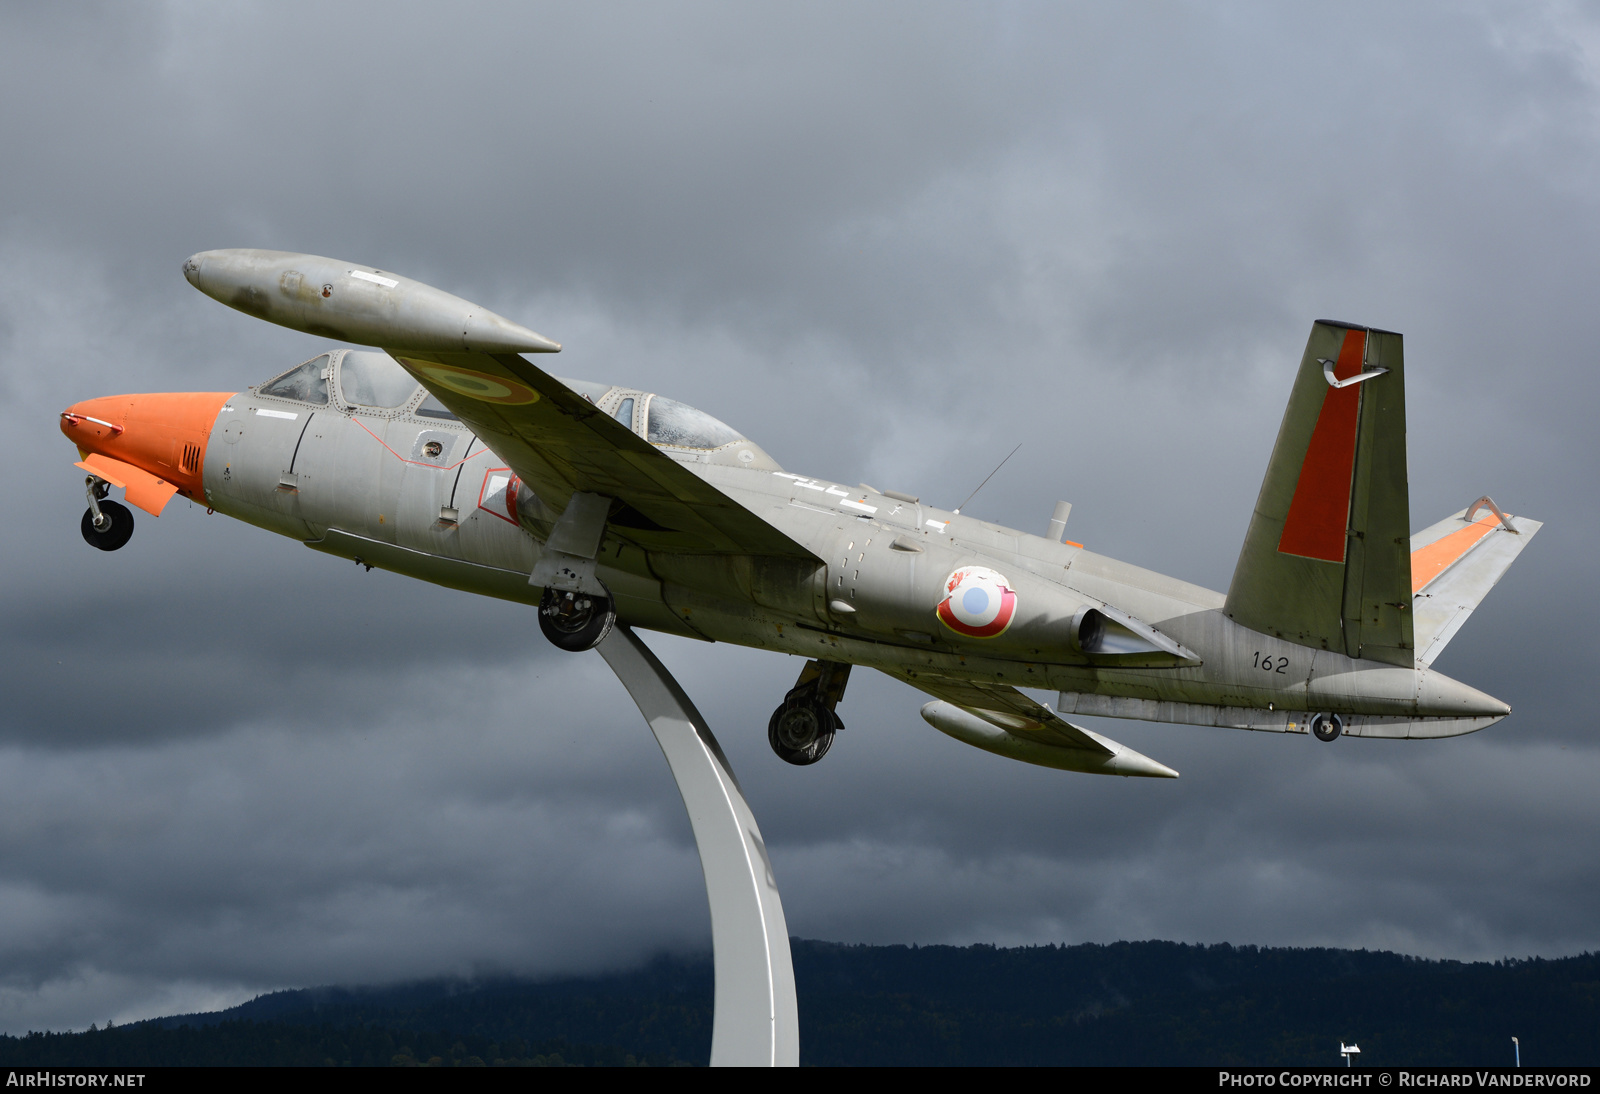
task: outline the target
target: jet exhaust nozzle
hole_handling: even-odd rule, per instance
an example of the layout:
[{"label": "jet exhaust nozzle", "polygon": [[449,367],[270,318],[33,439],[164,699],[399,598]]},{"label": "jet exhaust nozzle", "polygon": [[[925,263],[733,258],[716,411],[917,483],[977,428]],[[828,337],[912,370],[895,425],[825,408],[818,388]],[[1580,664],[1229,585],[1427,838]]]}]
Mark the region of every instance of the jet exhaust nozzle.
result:
[{"label": "jet exhaust nozzle", "polygon": [[1073,618],[1069,630],[1070,640],[1074,648],[1084,654],[1098,658],[1119,658],[1128,663],[1136,661],[1161,664],[1197,665],[1202,662],[1193,652],[1149,625],[1108,605],[1080,609]]}]

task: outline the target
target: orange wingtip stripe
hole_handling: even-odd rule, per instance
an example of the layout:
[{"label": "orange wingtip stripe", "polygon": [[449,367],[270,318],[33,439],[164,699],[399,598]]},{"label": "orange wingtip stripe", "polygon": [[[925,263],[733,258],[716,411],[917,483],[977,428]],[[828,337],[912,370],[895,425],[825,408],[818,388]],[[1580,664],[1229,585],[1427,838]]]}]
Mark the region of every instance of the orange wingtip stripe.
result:
[{"label": "orange wingtip stripe", "polygon": [[1414,595],[1423,589],[1499,525],[1499,518],[1492,512],[1481,519],[1413,552],[1411,556],[1411,564]]}]

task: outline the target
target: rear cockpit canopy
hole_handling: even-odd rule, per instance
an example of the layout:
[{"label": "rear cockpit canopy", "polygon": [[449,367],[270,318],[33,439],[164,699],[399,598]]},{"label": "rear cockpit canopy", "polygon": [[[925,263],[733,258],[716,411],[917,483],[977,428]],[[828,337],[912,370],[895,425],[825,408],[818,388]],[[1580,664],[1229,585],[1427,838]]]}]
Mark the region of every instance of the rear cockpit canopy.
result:
[{"label": "rear cockpit canopy", "polygon": [[408,406],[420,388],[417,381],[386,353],[367,351],[346,351],[338,364],[337,372],[338,380],[337,389],[342,402],[353,408],[392,409]]},{"label": "rear cockpit canopy", "polygon": [[[391,356],[380,351],[338,350],[320,355],[259,386],[257,395],[317,406],[333,403],[350,412],[387,417],[413,416],[434,422],[456,420],[456,415],[412,377]],[[669,455],[683,461],[781,471],[770,456],[731,427],[699,409],[662,396],[606,384],[557,377],[561,383]]]}]

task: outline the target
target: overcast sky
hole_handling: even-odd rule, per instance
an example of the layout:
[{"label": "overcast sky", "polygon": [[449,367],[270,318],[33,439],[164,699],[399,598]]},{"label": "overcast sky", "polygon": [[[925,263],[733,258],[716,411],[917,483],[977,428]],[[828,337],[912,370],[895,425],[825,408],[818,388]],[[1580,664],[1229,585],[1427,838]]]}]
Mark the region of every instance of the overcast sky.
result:
[{"label": "overcast sky", "polygon": [[1482,495],[1549,524],[1438,662],[1439,669],[1513,704],[1515,716],[1475,736],[1436,742],[1337,741],[1102,719],[1089,725],[1183,772],[1181,781],[1119,780],[1030,768],[963,746],[922,723],[920,692],[862,671],[839,709],[849,727],[818,767],[793,769],[770,754],[763,728],[802,662],[734,647],[648,636],[712,722],[763,825],[792,934],[840,941],[1007,944],[1145,939],[1380,948],[1465,959],[1568,954],[1600,946],[1600,755],[1594,729],[1600,254],[1600,20],[1570,4],[1252,5],[404,4],[0,5],[0,408],[12,436],[0,546],[0,1030],[62,1028],[226,1005],[274,988],[450,975],[592,971],[710,947],[704,891],[683,806],[648,729],[599,656],[554,651],[529,610],[367,571],[177,500],[114,555],[81,542],[82,479],[56,413],[102,393],[241,389],[314,354],[323,344],[219,306],[183,281],[182,258],[218,246],[310,251],[399,271],[482,303],[565,344],[557,372],[669,393],[735,424],[792,470],[956,504],[1020,438],[1024,446],[967,511],[1040,532],[1057,498],[1075,503],[1069,532],[1094,550],[1225,590],[1311,321],[1326,316],[1406,334],[1413,527],[1428,525]]}]

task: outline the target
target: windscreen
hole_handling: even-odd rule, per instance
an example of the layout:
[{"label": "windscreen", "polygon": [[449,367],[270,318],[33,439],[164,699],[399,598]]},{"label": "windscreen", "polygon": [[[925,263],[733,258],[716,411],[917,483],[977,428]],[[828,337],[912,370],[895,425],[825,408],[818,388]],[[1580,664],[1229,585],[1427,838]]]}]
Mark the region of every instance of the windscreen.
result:
[{"label": "windscreen", "polygon": [[323,354],[262,386],[260,394],[325,406],[329,400],[327,370],[331,360],[330,354]]}]

